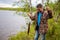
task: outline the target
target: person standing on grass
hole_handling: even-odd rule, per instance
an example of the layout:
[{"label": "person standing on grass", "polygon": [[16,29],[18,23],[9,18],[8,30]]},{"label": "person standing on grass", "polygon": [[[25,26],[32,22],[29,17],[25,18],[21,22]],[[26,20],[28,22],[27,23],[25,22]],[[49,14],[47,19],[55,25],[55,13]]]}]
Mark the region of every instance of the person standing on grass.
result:
[{"label": "person standing on grass", "polygon": [[[37,12],[33,17],[32,14],[28,14],[28,16],[32,19],[30,20],[35,20],[36,24],[35,32],[35,36],[34,40],[38,40],[40,34],[41,37],[41,40],[45,40],[45,36],[48,29],[48,25],[47,20],[50,18],[52,18],[52,12],[49,11],[48,13],[48,10],[43,10],[43,8],[42,4],[39,4],[35,7],[37,8]],[[48,9],[48,8],[47,7],[47,9]]]}]

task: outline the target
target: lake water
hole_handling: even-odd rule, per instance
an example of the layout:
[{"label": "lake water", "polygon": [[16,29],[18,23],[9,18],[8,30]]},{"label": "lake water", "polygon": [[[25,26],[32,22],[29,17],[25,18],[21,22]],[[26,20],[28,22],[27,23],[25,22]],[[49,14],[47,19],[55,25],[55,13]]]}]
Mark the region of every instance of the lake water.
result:
[{"label": "lake water", "polygon": [[10,11],[0,10],[0,40],[8,40],[8,37],[11,35],[19,33],[18,32],[26,30],[27,25],[26,24],[25,18],[23,16],[19,15],[16,14],[15,11]]}]

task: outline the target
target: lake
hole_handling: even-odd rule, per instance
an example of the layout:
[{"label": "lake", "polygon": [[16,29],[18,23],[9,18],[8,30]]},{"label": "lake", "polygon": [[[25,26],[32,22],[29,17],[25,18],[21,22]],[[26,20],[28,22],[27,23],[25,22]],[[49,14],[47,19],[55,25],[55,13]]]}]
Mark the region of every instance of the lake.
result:
[{"label": "lake", "polygon": [[17,12],[13,11],[10,11],[0,10],[0,40],[8,40],[8,38],[10,35],[14,35],[18,33],[19,32],[23,31],[27,29],[26,20],[25,22],[25,17],[22,16],[15,13]]}]

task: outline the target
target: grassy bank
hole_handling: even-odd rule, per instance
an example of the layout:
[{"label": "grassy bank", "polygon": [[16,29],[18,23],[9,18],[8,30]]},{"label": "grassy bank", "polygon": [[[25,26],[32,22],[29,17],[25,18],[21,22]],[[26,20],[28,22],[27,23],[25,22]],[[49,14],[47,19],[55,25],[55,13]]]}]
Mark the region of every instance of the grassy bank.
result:
[{"label": "grassy bank", "polygon": [[33,40],[34,38],[34,31],[35,33],[34,29],[34,25],[31,25],[30,29],[31,27],[30,32],[28,36],[27,31],[23,32],[19,32],[17,35],[13,36],[10,37],[9,40]]},{"label": "grassy bank", "polygon": [[[48,31],[46,35],[46,40],[60,40],[60,20],[59,18],[59,22],[56,23],[54,20],[55,19],[50,19],[48,20],[49,26],[49,27]],[[27,31],[18,33],[17,35],[13,36],[10,37],[9,40],[34,40],[35,31],[34,27],[35,29],[34,25],[35,26],[34,22],[31,26],[30,33],[30,35],[27,35]]]}]

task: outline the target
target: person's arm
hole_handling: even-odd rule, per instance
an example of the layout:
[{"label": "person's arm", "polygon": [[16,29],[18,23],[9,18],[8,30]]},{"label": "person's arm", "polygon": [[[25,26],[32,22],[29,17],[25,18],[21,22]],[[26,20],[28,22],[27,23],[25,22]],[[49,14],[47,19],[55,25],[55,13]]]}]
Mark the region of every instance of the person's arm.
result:
[{"label": "person's arm", "polygon": [[32,14],[28,14],[28,16],[29,16],[31,20],[35,20],[35,15],[33,16]]},{"label": "person's arm", "polygon": [[52,11],[53,10],[49,10],[48,13],[48,17],[49,19],[53,18]]}]

